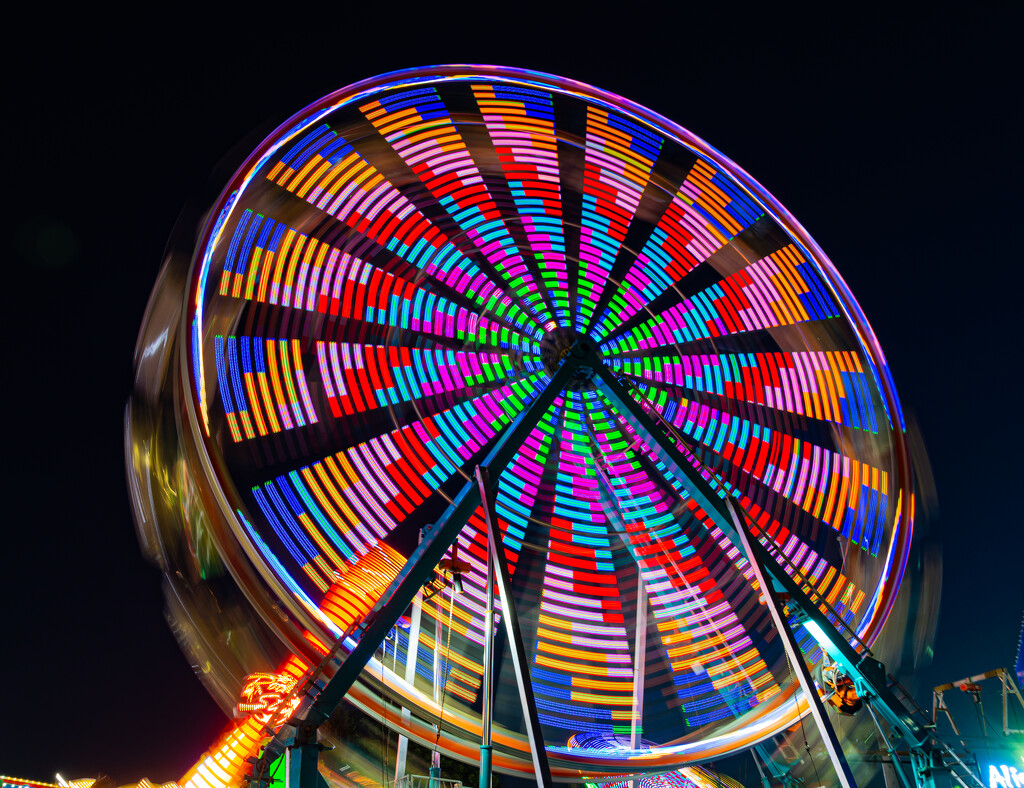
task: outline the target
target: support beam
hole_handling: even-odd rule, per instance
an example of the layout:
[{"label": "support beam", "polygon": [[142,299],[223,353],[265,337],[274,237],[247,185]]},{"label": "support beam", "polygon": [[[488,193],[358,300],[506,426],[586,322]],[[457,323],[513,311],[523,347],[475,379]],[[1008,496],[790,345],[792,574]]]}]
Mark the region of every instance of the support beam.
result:
[{"label": "support beam", "polygon": [[[407,683],[413,686],[415,679],[416,666],[418,659],[419,642],[422,620],[422,591],[414,598],[404,678]],[[395,778],[396,782],[405,775],[408,755],[409,738],[401,734],[398,739],[396,757]],[[408,721],[411,717],[411,713],[407,708],[403,708],[402,713],[403,721]]]},{"label": "support beam", "polygon": [[319,753],[321,748],[317,741],[317,727],[307,723],[297,726],[293,742],[285,752],[286,778],[285,788],[303,788],[307,786],[318,788],[321,780],[318,770],[318,763]]},{"label": "support beam", "polygon": [[[493,695],[494,595],[494,561],[490,546],[490,527],[485,537],[488,543],[485,580],[486,586],[486,602],[484,618],[484,641],[483,672],[481,688],[481,702],[482,736],[480,751],[480,788],[490,788],[492,783],[492,739]],[[490,500],[492,493],[486,479],[482,479],[479,465],[475,474],[481,489],[484,500]],[[489,507],[485,506],[485,516],[489,516]],[[489,495],[483,495],[486,490]]]},{"label": "support beam", "polygon": [[953,718],[944,698],[944,691],[937,687],[933,693],[932,725],[937,727],[937,723],[938,713],[941,712],[945,714],[951,726],[954,733],[960,737],[960,731]]},{"label": "support beam", "polygon": [[885,732],[869,700],[863,705],[865,705],[871,716],[878,732],[885,746],[891,762],[891,766],[899,781],[902,788],[914,788],[902,767],[899,756],[889,737]]},{"label": "support beam", "polygon": [[[644,700],[644,692],[646,665],[646,649],[647,611],[648,597],[641,569],[638,563],[637,570],[636,609],[635,622],[630,731],[630,746],[633,751],[637,750],[641,742]],[[629,788],[636,788],[638,781],[632,779],[628,782]]]},{"label": "support beam", "polygon": [[1008,726],[1008,702],[1010,694],[1015,696],[1023,711],[1024,709],[1024,698],[1010,674],[1005,668],[1000,668],[996,671],[1000,679],[1002,687],[1002,716],[1003,732],[1004,736],[1009,736],[1015,734],[1024,734],[1024,729],[1013,729]]},{"label": "support beam", "polygon": [[760,560],[751,547],[752,539],[743,522],[744,515],[737,501],[729,499],[729,507],[733,520],[733,524],[750,562],[776,629],[780,635],[788,658],[795,673],[828,753],[834,765],[838,782],[844,788],[856,788],[856,782],[839,741],[825,711],[804,658],[773,589],[774,585]]},{"label": "support beam", "polygon": [[[435,597],[435,623],[433,633],[434,646],[432,658],[432,698],[435,704],[442,706],[442,663],[441,645],[443,641],[441,630],[443,623],[443,611],[441,603],[444,595],[439,590]],[[440,776],[440,753],[436,748],[432,751],[430,764],[431,776]],[[440,737],[440,718],[434,732]],[[437,775],[433,775],[435,770],[439,771]]]},{"label": "support beam", "polygon": [[641,743],[644,700],[647,638],[647,618],[648,596],[641,570],[638,564],[637,571],[637,580],[633,672],[633,694],[631,707],[630,748],[636,750]]},{"label": "support beam", "polygon": [[530,675],[529,663],[521,636],[518,617],[512,593],[503,544],[495,510],[494,493],[487,466],[477,466],[476,475],[481,494],[488,531],[489,557],[493,565],[502,605],[502,618],[510,647],[512,661],[527,729],[536,780],[539,786],[550,788],[552,780]]}]

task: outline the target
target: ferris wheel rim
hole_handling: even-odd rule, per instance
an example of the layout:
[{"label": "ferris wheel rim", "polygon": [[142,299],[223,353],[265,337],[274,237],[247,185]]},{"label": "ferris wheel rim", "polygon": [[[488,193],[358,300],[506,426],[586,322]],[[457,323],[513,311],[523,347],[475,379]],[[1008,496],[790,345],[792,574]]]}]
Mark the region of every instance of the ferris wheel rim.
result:
[{"label": "ferris wheel rim", "polygon": [[[704,141],[667,119],[633,102],[582,83],[532,71],[496,66],[465,66],[452,65],[401,70],[371,78],[335,92],[293,116],[266,139],[276,138],[276,144],[263,149],[266,141],[246,160],[216,203],[225,206],[222,212],[209,221],[196,250],[206,252],[212,248],[214,237],[224,225],[236,196],[244,190],[245,183],[271,154],[287,141],[277,135],[283,129],[295,133],[339,106],[346,105],[374,91],[411,84],[426,84],[434,81],[484,79],[502,80],[507,79],[558,89],[571,85],[570,94],[579,94],[591,101],[603,101],[617,111],[626,110],[652,125],[662,133],[670,134],[686,148],[695,143],[700,154],[713,156],[766,208],[776,212],[773,216],[805,250],[827,276],[829,283],[838,294],[838,303],[845,310],[847,322],[857,330],[861,346],[885,369],[884,357],[869,325],[857,308],[856,314],[848,309],[849,304],[856,306],[856,301],[829,259],[802,227],[771,194],[737,165]],[[187,355],[182,355],[182,362],[191,426],[205,455],[207,438],[203,437],[203,397],[197,393],[202,383],[194,379],[195,371]],[[897,456],[904,455],[901,431],[898,426],[899,404],[890,380],[883,377],[877,380],[878,388],[891,398],[890,413],[896,416],[891,434],[897,445]],[[200,308],[204,266],[210,264],[208,255],[201,259],[196,255],[189,278],[192,303]],[[895,589],[907,559],[906,545],[900,554],[894,540],[889,561],[897,575],[895,582],[884,584]],[[214,460],[207,455],[203,464],[223,484],[231,479],[224,468],[218,469]],[[235,508],[223,491],[217,499],[224,513],[233,522]],[[894,593],[878,605],[878,614],[883,620],[894,600]],[[182,320],[182,347],[188,347],[190,326]],[[256,561],[259,557],[250,546],[250,559]],[[275,593],[286,591],[282,586]],[[904,470],[909,475],[909,463]]]}]

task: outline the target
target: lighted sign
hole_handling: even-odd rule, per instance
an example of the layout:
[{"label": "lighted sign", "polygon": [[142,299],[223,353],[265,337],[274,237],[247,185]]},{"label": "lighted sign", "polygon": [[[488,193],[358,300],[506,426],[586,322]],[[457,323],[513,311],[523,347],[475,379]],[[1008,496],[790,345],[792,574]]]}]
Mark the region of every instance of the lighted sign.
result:
[{"label": "lighted sign", "polygon": [[1024,771],[1019,770],[1017,767],[1005,764],[990,764],[988,768],[988,782],[989,788],[1024,788]]}]

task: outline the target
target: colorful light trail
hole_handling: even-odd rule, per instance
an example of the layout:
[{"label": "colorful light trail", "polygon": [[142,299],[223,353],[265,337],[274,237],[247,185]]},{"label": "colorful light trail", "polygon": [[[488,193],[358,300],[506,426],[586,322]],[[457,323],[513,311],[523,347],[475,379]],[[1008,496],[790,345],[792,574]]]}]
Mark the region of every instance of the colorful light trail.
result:
[{"label": "colorful light trail", "polygon": [[[803,228],[742,169],[687,131],[644,108],[580,83],[517,69],[454,66],[394,73],[341,90],[300,112],[264,142],[224,192],[200,241],[190,279],[181,362],[195,461],[218,491],[219,545],[247,599],[282,614],[270,623],[307,666],[385,586],[368,587],[359,603],[337,596],[338,584],[376,555],[391,576],[478,463],[549,379],[559,354],[578,336],[594,341],[604,362],[692,453],[721,495],[736,494],[761,533],[866,643],[876,638],[899,584],[912,532],[911,480],[896,397],[882,352],[842,279]],[[612,405],[585,380],[560,393],[501,477],[497,506],[545,737],[562,769],[583,761],[611,773],[634,757],[665,768],[735,751],[791,724],[798,714],[781,648],[743,560]],[[452,651],[446,658],[446,744],[453,753],[470,747],[479,724],[485,546],[479,512],[459,537],[457,555],[470,565],[452,605]],[[418,642],[398,628],[392,651],[373,668],[393,710],[403,706],[421,723],[435,713],[432,657],[443,623],[433,605],[423,605]],[[527,763],[511,686],[503,683],[499,648],[498,722],[507,763]],[[644,747],[588,748],[582,741],[643,734]],[[636,649],[636,627],[646,627],[645,649]]]}]

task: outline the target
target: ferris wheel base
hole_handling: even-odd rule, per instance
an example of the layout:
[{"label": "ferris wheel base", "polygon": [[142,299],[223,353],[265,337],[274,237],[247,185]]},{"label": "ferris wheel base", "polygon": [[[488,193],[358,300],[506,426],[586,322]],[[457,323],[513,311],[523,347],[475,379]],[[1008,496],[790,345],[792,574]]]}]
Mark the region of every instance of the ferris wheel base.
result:
[{"label": "ferris wheel base", "polygon": [[[857,783],[794,635],[793,626],[804,626],[849,680],[874,719],[889,752],[892,768],[902,788],[936,788],[935,775],[946,770],[960,785],[986,788],[978,775],[934,733],[934,727],[915,719],[915,713],[893,693],[884,666],[871,656],[866,643],[855,649],[823,611],[831,608],[795,567],[787,571],[785,555],[762,544],[747,523],[747,515],[740,504],[688,448],[682,437],[647,408],[603,361],[592,344],[578,340],[563,356],[551,379],[479,466],[436,524],[425,529],[421,543],[358,630],[350,634],[358,641],[320,692],[306,698],[288,725],[296,731],[292,737],[279,733],[264,750],[248,780],[250,788],[272,788],[268,765],[283,754],[287,759],[285,788],[326,788],[317,768],[321,748],[315,733],[341,700],[481,503],[488,523],[490,563],[506,614],[502,618],[509,637],[537,784],[550,787],[553,783],[534,700],[526,656],[515,613],[494,509],[495,488],[502,472],[563,388],[583,378],[593,384],[619,411],[715,525],[749,561],[812,716],[835,769],[836,783],[844,788],[856,788]],[[491,772],[489,740],[481,748],[481,785],[489,785]],[[909,770],[904,768],[894,746],[901,740],[909,753]],[[442,784],[439,774],[430,776],[429,785]],[[888,736],[880,721],[890,728]]]}]

